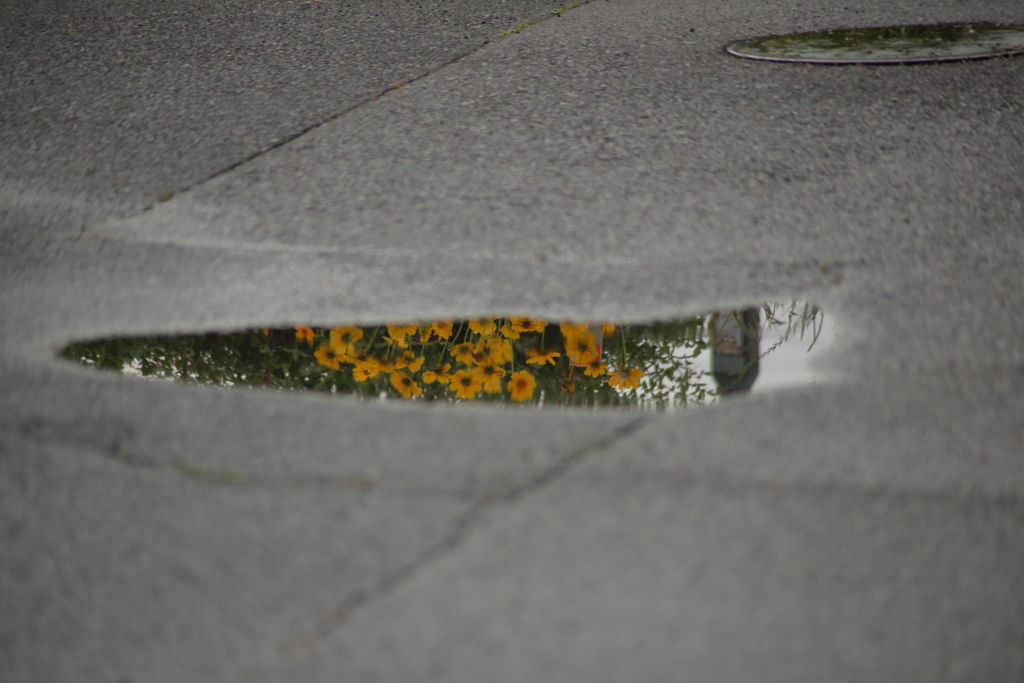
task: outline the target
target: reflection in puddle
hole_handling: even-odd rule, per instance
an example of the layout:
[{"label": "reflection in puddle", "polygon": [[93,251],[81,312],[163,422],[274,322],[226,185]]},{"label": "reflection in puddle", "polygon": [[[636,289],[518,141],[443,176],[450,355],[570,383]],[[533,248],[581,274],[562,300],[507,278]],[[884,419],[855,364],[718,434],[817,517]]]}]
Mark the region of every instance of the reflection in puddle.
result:
[{"label": "reflection in puddle", "polygon": [[[771,375],[771,388],[812,383],[815,377],[808,368],[809,351],[825,348],[832,339],[821,310],[807,303],[794,302],[718,312],[676,321],[637,325],[561,322],[516,317],[392,324],[370,327],[342,326],[323,328],[256,329],[235,333],[109,339],[69,346],[61,355],[88,365],[155,379],[168,379],[221,386],[251,386],[350,394],[373,400],[392,398],[419,401],[516,403],[537,406],[610,406],[660,410],[709,403],[720,395],[750,392],[765,375]],[[775,356],[789,358],[774,368]]]},{"label": "reflection in puddle", "polygon": [[840,64],[847,63],[880,64],[955,61],[1024,54],[1024,26],[1012,26],[975,24],[880,27],[824,31],[765,37],[733,43],[726,48],[729,54],[759,60]]}]

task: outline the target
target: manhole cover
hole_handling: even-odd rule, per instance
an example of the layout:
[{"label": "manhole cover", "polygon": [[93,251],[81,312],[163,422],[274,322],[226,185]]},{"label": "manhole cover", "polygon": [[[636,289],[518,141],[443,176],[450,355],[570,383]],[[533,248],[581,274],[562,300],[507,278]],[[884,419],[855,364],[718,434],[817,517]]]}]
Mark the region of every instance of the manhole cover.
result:
[{"label": "manhole cover", "polygon": [[284,391],[307,390],[354,395],[369,400],[506,403],[539,407],[575,406],[586,407],[604,406],[661,410],[709,403],[719,395],[813,383],[816,377],[810,367],[812,353],[829,347],[832,333],[821,310],[803,301],[719,311],[681,320],[634,325],[548,321],[516,317],[406,323],[363,327],[343,325],[325,328],[302,326],[280,329],[255,329],[232,333],[119,338],[70,345],[61,354],[90,366],[158,380],[173,380],[227,387],[263,387]]},{"label": "manhole cover", "polygon": [[1024,53],[1024,26],[984,25],[929,25],[863,28],[813,32],[759,38],[737,42],[728,46],[725,50],[736,56],[760,60],[831,64],[881,64],[937,62],[979,59]]}]

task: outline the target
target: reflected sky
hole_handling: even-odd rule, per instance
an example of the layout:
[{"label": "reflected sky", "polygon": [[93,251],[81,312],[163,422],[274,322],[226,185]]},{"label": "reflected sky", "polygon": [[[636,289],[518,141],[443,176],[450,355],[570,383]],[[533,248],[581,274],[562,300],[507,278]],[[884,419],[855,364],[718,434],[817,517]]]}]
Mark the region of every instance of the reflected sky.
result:
[{"label": "reflected sky", "polygon": [[499,317],[468,320],[419,321],[370,326],[335,325],[328,327],[297,325],[285,328],[258,328],[227,333],[115,338],[72,344],[60,355],[86,365],[150,379],[227,387],[247,386],[282,391],[304,390],[353,395],[369,401],[393,400],[410,402],[481,403],[539,407],[575,407],[668,410],[713,403],[727,396],[817,383],[814,360],[832,346],[834,327],[823,311],[805,302],[796,301],[714,311],[684,319],[625,325],[608,322],[552,321],[520,317]]}]

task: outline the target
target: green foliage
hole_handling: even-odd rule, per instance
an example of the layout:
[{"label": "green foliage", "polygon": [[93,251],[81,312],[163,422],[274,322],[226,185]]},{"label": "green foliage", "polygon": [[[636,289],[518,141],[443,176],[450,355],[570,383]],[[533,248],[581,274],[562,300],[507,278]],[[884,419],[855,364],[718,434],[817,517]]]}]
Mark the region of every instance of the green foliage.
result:
[{"label": "green foliage", "polygon": [[[226,387],[263,387],[281,391],[306,390],[354,395],[370,401],[402,397],[391,381],[389,368],[362,382],[353,375],[355,359],[343,359],[338,369],[331,369],[319,361],[313,350],[330,343],[331,328],[314,329],[312,343],[298,340],[295,328],[283,328],[220,334],[118,338],[71,345],[61,355],[92,367],[114,370],[147,378]],[[569,365],[559,325],[547,324],[538,332],[526,332],[511,340],[512,360],[501,363],[505,385],[514,372],[527,369],[536,380],[536,389],[525,403],[537,406],[611,407],[659,410],[713,402],[718,390],[695,359],[709,350],[709,315],[677,321],[615,327],[615,331],[604,335],[602,362],[609,370],[637,368],[643,373],[635,390],[612,387],[608,375],[586,376],[585,368]],[[454,358],[454,345],[482,340],[466,323],[455,323],[452,336],[444,341],[432,335],[422,342],[422,334],[409,336],[407,349],[398,348],[389,338],[387,327],[364,327],[357,343],[359,357],[392,364],[406,353],[423,364],[414,371],[404,370],[422,391],[413,400],[460,402],[446,380],[429,383],[423,379],[427,371],[454,373],[462,365]],[[820,315],[815,307],[795,304],[764,306],[762,327],[784,327],[782,338],[820,332]],[[525,364],[530,349],[563,352],[553,365]],[[509,403],[509,394],[480,391],[472,401],[491,403]]]}]

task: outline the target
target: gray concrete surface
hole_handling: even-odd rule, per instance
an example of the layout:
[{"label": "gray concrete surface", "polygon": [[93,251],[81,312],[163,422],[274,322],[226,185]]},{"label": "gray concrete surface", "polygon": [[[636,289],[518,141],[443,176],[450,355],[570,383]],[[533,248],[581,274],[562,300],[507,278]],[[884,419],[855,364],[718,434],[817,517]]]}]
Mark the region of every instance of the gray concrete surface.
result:
[{"label": "gray concrete surface", "polygon": [[[597,0],[504,38],[498,33],[555,9],[556,3],[0,2],[0,548],[0,681],[524,681],[1024,680],[1024,129],[1024,58],[908,67],[816,67],[745,62],[722,53],[729,40],[813,28],[965,21],[1024,23],[1015,3]],[[687,412],[657,415],[440,409],[168,386],[89,372],[54,358],[66,342],[103,335],[512,313],[632,321],[697,313],[711,307],[793,297],[820,302],[838,328],[818,383]]]}]

